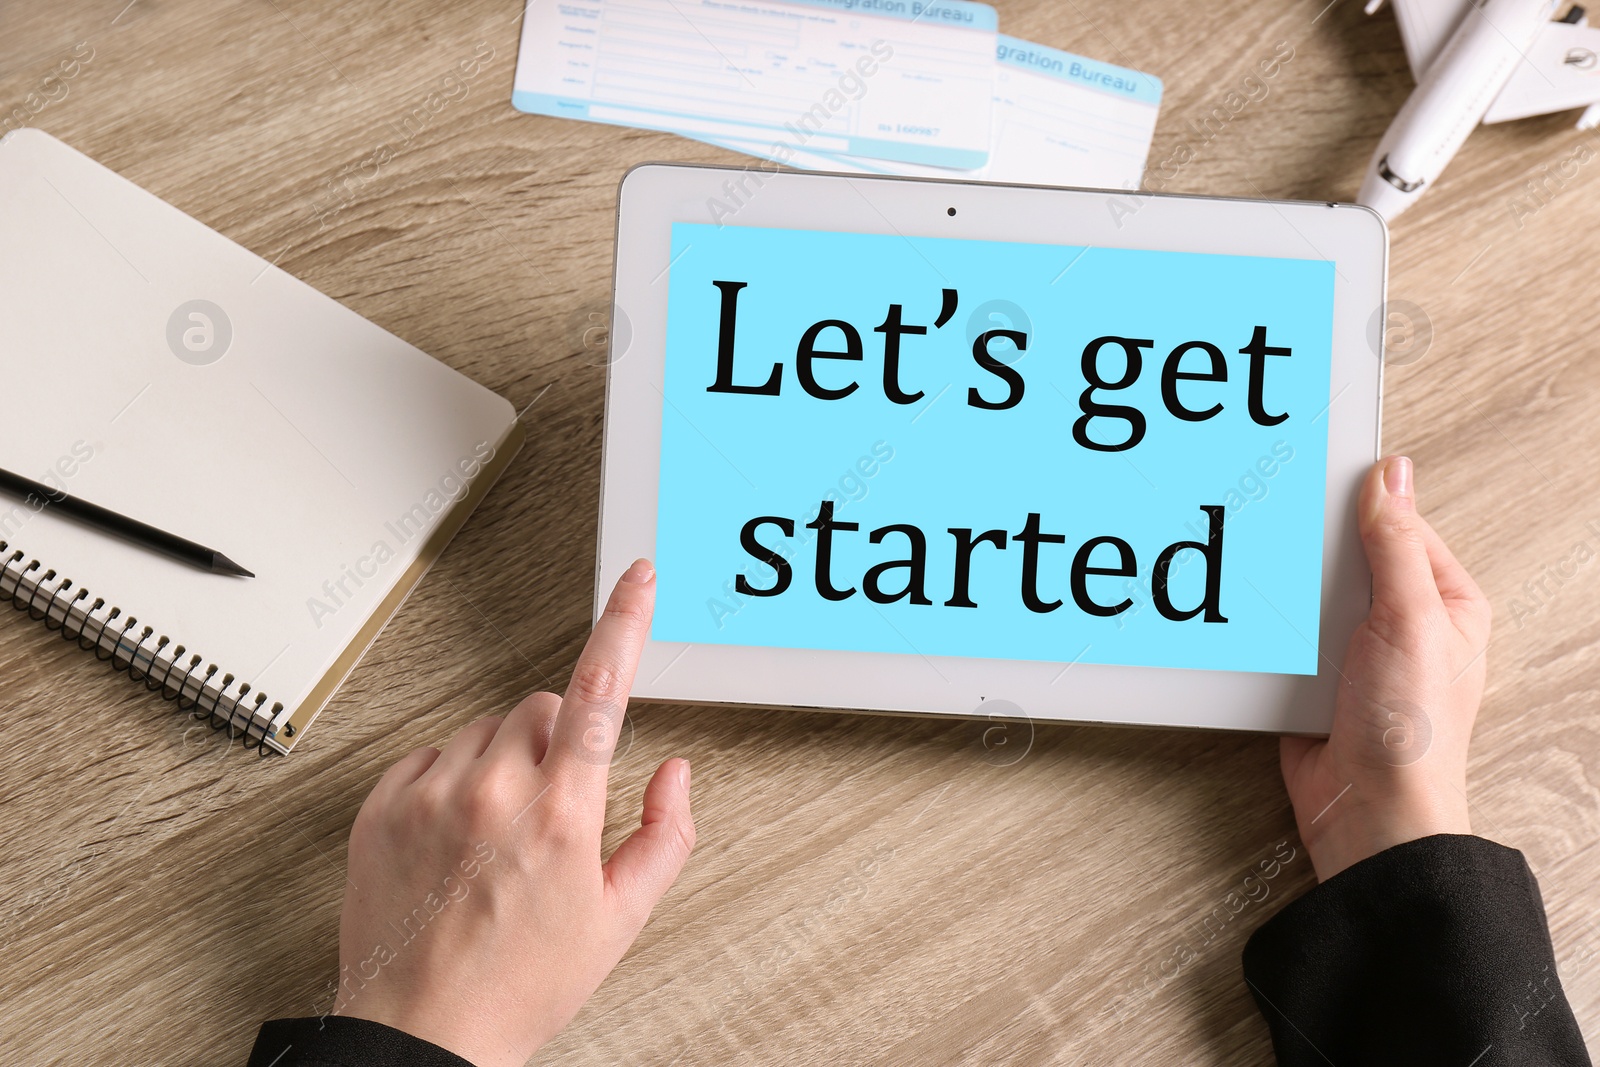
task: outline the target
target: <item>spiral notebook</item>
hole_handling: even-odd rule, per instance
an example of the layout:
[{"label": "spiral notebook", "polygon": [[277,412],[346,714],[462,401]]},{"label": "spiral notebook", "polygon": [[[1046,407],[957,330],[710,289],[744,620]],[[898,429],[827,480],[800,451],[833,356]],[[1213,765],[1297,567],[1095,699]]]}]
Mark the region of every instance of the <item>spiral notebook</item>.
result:
[{"label": "spiral notebook", "polygon": [[0,467],[225,553],[258,576],[250,579],[213,575],[138,548],[24,502],[0,496],[0,597],[165,697],[261,751],[289,751],[521,446],[521,426],[508,402],[57,140],[23,128],[0,143]]}]

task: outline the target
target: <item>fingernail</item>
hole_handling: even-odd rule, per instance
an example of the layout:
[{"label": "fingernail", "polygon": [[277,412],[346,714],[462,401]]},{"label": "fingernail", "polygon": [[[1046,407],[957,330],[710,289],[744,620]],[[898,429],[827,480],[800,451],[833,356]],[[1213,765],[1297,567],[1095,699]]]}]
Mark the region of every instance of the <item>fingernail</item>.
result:
[{"label": "fingernail", "polygon": [[687,792],[690,785],[691,768],[688,760],[681,760],[678,772],[681,787]]},{"label": "fingernail", "polygon": [[647,583],[653,579],[655,572],[649,560],[641,558],[635,561],[622,576],[623,581],[640,584]]},{"label": "fingernail", "polygon": [[1413,465],[1409,458],[1402,456],[1394,456],[1385,464],[1384,479],[1385,488],[1391,496],[1404,500],[1409,500],[1413,492]]}]

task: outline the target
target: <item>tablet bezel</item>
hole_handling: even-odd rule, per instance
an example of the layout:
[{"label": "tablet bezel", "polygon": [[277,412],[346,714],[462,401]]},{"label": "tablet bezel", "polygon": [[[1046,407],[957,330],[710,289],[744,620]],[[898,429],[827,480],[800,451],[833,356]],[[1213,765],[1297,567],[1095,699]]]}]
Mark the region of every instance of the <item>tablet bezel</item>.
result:
[{"label": "tablet bezel", "polygon": [[1382,218],[1365,207],[1327,202],[1271,201],[784,171],[763,163],[742,168],[651,163],[631,168],[619,188],[613,312],[607,379],[595,615],[632,559],[655,556],[661,442],[667,292],[672,222],[690,222],[1327,260],[1335,264],[1321,624],[1317,675],[1297,675],[647,641],[635,678],[633,698],[658,702],[757,706],[1318,734],[1328,731],[1345,646],[1369,607],[1371,578],[1356,530],[1355,503],[1361,480],[1380,451],[1382,352],[1388,237]]}]

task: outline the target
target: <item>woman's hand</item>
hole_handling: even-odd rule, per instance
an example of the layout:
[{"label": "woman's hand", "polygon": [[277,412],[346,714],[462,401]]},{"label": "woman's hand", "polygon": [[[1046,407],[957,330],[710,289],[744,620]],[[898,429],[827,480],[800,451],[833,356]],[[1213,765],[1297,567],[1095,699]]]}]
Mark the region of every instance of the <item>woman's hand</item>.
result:
[{"label": "woman's hand", "polygon": [[1326,741],[1286,736],[1280,742],[1282,771],[1301,835],[1320,881],[1393,845],[1439,833],[1470,834],[1465,784],[1469,740],[1483,690],[1491,608],[1482,593],[1415,507],[1412,462],[1393,456],[1376,464],[1366,479],[1359,500],[1359,528],[1373,574],[1372,604],[1368,618],[1356,631],[1347,650],[1331,735]]},{"label": "woman's hand", "polygon": [[334,1013],[381,1022],[446,1048],[481,1067],[519,1067],[572,1018],[631,945],[657,902],[677,878],[694,844],[686,760],[663,762],[644,791],[642,823],[602,865],[600,853],[609,765],[655,602],[654,571],[641,559],[623,576],[578,661],[565,697],[535,692],[504,717],[481,720],[461,730],[442,752],[431,747],[409,754],[380,780],[356,817],[349,846],[349,877],[341,920],[339,993]]}]

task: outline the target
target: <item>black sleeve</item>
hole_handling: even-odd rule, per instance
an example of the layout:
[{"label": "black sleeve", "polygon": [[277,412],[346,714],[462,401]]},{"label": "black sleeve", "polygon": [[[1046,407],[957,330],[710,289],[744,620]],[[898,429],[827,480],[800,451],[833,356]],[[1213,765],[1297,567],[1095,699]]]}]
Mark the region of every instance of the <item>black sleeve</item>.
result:
[{"label": "black sleeve", "polygon": [[474,1067],[470,1062],[438,1046],[380,1023],[340,1016],[328,1016],[273,1021],[264,1024],[259,1032],[247,1067]]},{"label": "black sleeve", "polygon": [[1267,1023],[1280,1067],[1323,1067],[1333,1064],[1481,1067],[1590,1065],[1583,1038],[1561,988],[1538,885],[1520,852],[1471,835],[1437,835],[1398,845],[1348,868],[1285,907],[1251,936],[1243,952],[1244,976]]}]

